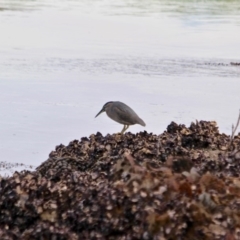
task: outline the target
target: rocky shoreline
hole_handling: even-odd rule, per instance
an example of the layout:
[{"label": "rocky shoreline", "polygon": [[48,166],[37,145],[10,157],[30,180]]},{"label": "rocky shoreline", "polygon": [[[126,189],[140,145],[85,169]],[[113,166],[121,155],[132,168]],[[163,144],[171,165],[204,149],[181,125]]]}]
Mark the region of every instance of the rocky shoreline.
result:
[{"label": "rocky shoreline", "polygon": [[68,146],[60,145],[49,154],[49,158],[33,171],[16,172],[9,178],[0,178],[0,239],[120,239],[182,239],[226,239],[231,240],[240,238],[240,150],[240,134],[233,137],[219,133],[216,122],[199,121],[187,127],[173,122],[168,126],[166,131],[160,135],[144,132],[133,134],[129,132],[123,135],[114,134],[103,137],[100,133],[70,142]]}]

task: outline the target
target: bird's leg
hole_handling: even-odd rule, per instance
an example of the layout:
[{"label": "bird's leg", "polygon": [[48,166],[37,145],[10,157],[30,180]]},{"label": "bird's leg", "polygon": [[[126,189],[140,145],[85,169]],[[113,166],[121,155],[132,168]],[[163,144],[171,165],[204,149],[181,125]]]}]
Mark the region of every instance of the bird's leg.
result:
[{"label": "bird's leg", "polygon": [[122,128],[121,134],[122,134],[128,129],[129,125],[124,125],[123,130]]},{"label": "bird's leg", "polygon": [[121,132],[122,135],[125,131],[125,124]]},{"label": "bird's leg", "polygon": [[129,127],[129,125],[126,125],[126,127],[124,131],[125,132]]}]

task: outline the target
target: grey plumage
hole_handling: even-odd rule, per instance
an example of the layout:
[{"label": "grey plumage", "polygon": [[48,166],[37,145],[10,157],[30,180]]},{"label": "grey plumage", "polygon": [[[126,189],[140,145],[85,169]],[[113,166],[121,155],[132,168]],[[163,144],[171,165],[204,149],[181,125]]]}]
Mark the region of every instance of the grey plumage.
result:
[{"label": "grey plumage", "polygon": [[121,102],[117,101],[113,101],[105,103],[101,110],[95,117],[96,117],[105,111],[107,113],[108,117],[119,123],[124,125],[124,126],[121,132],[122,134],[126,131],[129,126],[130,125],[139,124],[143,126],[146,126],[145,122],[135,113],[135,111],[125,104]]}]

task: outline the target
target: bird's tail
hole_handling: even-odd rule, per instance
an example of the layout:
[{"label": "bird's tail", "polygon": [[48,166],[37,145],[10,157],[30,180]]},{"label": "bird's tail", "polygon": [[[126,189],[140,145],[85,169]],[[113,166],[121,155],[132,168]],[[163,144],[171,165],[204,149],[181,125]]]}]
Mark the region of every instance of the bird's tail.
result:
[{"label": "bird's tail", "polygon": [[145,122],[140,118],[139,119],[139,124],[143,126],[146,126]]}]

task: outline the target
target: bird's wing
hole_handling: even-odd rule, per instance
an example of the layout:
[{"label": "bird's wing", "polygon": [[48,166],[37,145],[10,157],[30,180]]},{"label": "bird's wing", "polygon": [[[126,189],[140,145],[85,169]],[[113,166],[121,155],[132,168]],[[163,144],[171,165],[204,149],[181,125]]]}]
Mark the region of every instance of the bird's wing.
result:
[{"label": "bird's wing", "polygon": [[115,117],[119,118],[115,120],[117,120],[123,124],[129,125],[137,123],[136,122],[136,114],[133,112],[129,112],[128,109],[125,109],[119,106],[114,106]]}]

